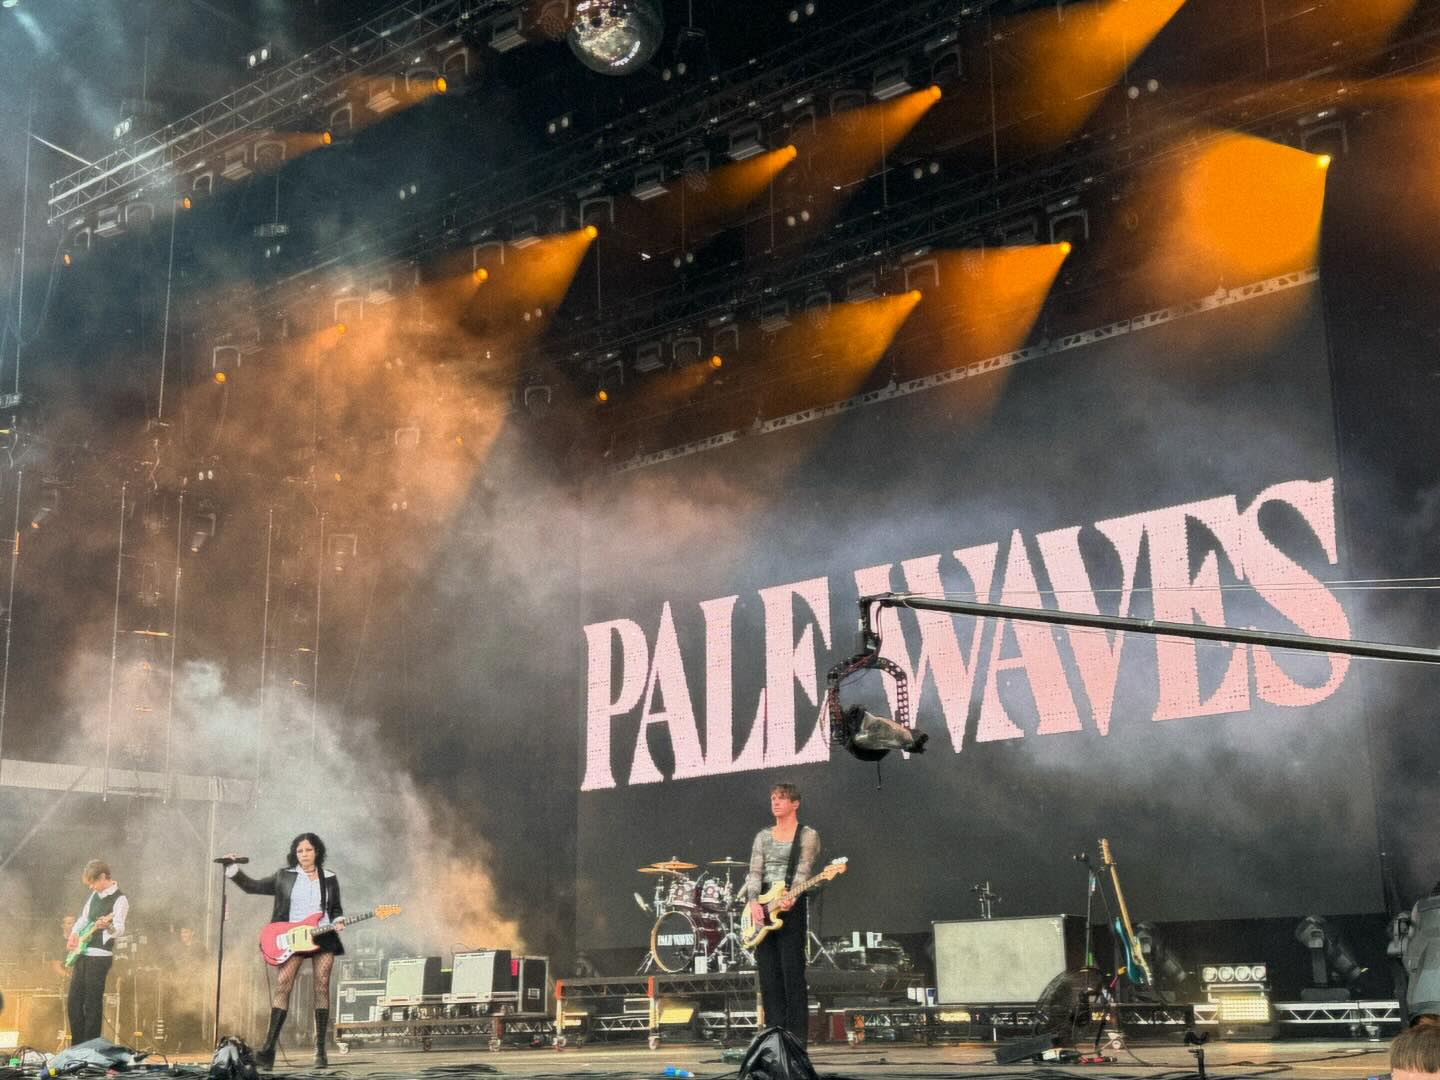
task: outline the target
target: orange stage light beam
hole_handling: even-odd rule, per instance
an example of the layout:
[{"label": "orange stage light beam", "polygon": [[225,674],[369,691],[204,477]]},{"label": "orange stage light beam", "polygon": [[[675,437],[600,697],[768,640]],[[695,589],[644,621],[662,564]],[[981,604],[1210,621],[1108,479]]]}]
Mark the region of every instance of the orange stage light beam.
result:
[{"label": "orange stage light beam", "polygon": [[1209,291],[1217,285],[1235,286],[1315,265],[1324,208],[1328,159],[1249,135],[1226,133],[1213,136],[1202,144],[1199,155],[1166,178],[1161,204],[1171,209],[1160,247],[1162,276],[1197,293]]},{"label": "orange stage light beam", "polygon": [[882,161],[909,133],[942,96],[939,87],[930,86],[888,101],[870,104],[835,115],[818,122],[813,131],[798,134],[795,141],[799,156],[809,169],[803,180],[797,176],[796,185],[786,196],[787,204],[799,197],[811,214],[810,229],[815,230],[828,223],[839,208],[849,197],[855,185],[867,178]]},{"label": "orange stage light beam", "polygon": [[798,149],[792,144],[743,161],[725,164],[703,175],[703,185],[694,185],[700,190],[692,190],[688,178],[678,181],[662,211],[666,226],[678,235],[682,227],[686,236],[681,239],[692,241],[726,224],[760,196],[772,181],[798,157]]},{"label": "orange stage light beam", "polygon": [[1059,19],[1054,12],[1038,12],[1018,17],[1001,28],[1001,35],[1013,59],[997,75],[997,110],[1001,124],[1015,122],[1014,132],[1022,142],[1032,146],[1052,146],[1075,134],[1099,105],[1106,91],[1122,77],[1128,64],[1141,53],[1183,6],[1185,0],[1101,0],[1092,4],[1067,6]]},{"label": "orange stage light beam", "polygon": [[801,372],[811,369],[823,371],[833,387],[832,400],[842,400],[853,395],[870,375],[875,365],[886,353],[900,330],[922,299],[921,292],[912,290],[906,293],[835,305],[820,324],[803,320],[793,324],[777,335],[776,355],[785,358]]},{"label": "orange stage light beam", "polygon": [[1026,342],[1072,245],[1064,243],[939,252],[936,258],[939,268],[939,284],[924,311],[925,327],[933,329],[941,344],[936,367],[949,368],[1011,352]]}]

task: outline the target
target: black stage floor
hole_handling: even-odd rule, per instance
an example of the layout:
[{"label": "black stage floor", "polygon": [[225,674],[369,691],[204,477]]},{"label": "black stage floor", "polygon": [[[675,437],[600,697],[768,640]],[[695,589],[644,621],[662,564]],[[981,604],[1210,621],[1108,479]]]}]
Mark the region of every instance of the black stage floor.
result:
[{"label": "black stage floor", "polygon": [[[436,1049],[431,1051],[367,1049],[332,1055],[332,1067],[323,1073],[310,1070],[306,1057],[297,1057],[293,1069],[280,1062],[275,1074],[299,1080],[445,1080],[492,1075],[519,1077],[584,1076],[604,1080],[642,1080],[688,1073],[699,1080],[718,1080],[736,1075],[736,1063],[722,1059],[719,1049],[703,1044],[679,1044],[650,1050],[642,1046],[587,1046],[576,1049]],[[1138,1045],[1117,1054],[1114,1063],[1092,1065],[1026,1064],[1001,1066],[994,1064],[994,1044],[966,1044],[928,1047],[903,1043],[831,1044],[813,1046],[811,1059],[821,1077],[884,1080],[889,1077],[984,1077],[993,1080],[1198,1080],[1197,1059],[1183,1046]],[[1224,1041],[1204,1045],[1206,1077],[1222,1080],[1262,1077],[1284,1080],[1342,1080],[1372,1078],[1388,1072],[1387,1042],[1305,1040],[1252,1042]]]}]

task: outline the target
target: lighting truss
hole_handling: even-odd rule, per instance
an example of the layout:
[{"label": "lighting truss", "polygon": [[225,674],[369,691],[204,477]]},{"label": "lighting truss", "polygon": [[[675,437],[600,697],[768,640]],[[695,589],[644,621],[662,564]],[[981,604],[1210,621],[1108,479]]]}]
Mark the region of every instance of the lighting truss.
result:
[{"label": "lighting truss", "polygon": [[348,77],[393,65],[402,71],[416,50],[437,43],[475,19],[510,6],[509,0],[410,0],[289,63],[269,70],[263,77],[199,109],[184,118],[129,143],[98,160],[50,184],[47,219],[51,225],[94,207],[118,204],[133,191],[161,181],[168,182],[183,165],[255,128],[277,128],[302,116],[338,92]]}]

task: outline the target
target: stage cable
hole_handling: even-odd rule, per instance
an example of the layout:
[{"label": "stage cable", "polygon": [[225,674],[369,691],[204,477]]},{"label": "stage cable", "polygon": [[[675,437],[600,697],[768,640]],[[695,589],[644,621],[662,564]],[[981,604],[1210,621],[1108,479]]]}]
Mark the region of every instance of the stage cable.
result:
[{"label": "stage cable", "polygon": [[271,603],[273,538],[274,530],[274,506],[268,510],[267,523],[264,597],[262,620],[262,634],[256,726],[255,767],[254,783],[252,789],[252,803],[258,802],[263,762],[263,736],[267,679],[269,615]]},{"label": "stage cable", "polygon": [[7,600],[5,611],[5,632],[3,664],[0,668],[0,771],[3,771],[3,752],[5,725],[8,700],[8,687],[13,619],[14,594],[20,542],[19,522],[23,481],[23,469],[16,471],[15,492],[15,508],[12,529],[12,543]]},{"label": "stage cable", "polygon": [[105,746],[104,769],[102,776],[102,801],[108,801],[108,792],[112,751],[115,704],[115,694],[118,657],[119,623],[124,557],[125,523],[127,507],[128,482],[123,482],[121,488],[119,528],[117,546],[116,580],[112,631],[112,654],[110,667]]},{"label": "stage cable", "polygon": [[175,688],[175,669],[178,633],[178,619],[180,607],[185,494],[182,490],[178,496],[177,511],[175,566],[172,605],[172,621],[170,637],[169,682],[166,721],[165,746],[165,801],[168,802],[172,794],[173,783],[172,760],[172,742]]}]

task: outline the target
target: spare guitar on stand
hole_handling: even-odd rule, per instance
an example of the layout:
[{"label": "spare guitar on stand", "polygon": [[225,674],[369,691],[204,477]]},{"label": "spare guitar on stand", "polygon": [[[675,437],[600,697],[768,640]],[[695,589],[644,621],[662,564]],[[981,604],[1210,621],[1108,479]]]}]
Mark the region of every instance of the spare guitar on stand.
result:
[{"label": "spare guitar on stand", "polygon": [[1112,926],[1124,960],[1117,959],[1115,977],[1107,987],[1104,997],[1106,1015],[1096,1033],[1095,1050],[1097,1056],[1107,1027],[1105,1019],[1112,1020],[1114,1033],[1109,1046],[1123,1050],[1125,1035],[1120,1015],[1121,987],[1125,987],[1124,997],[1130,1001],[1154,1000],[1154,978],[1147,959],[1135,933],[1109,841],[1102,837],[1099,841],[1102,868],[1109,871],[1118,914],[1112,911]]}]

